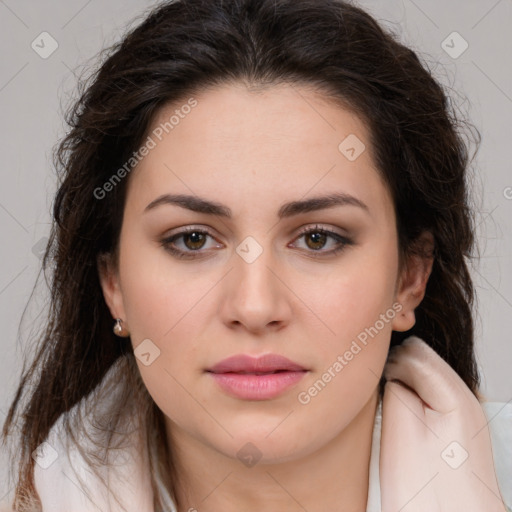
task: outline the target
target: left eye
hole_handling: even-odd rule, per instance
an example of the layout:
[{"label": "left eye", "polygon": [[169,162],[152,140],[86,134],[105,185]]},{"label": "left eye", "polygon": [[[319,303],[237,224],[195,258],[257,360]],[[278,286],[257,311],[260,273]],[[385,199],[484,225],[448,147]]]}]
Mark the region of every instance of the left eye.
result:
[{"label": "left eye", "polygon": [[[334,254],[344,249],[348,245],[352,243],[349,239],[335,232],[318,227],[312,228],[314,229],[309,228],[300,233],[296,240],[304,238],[307,248],[312,250],[314,252],[325,254]],[[322,250],[328,243],[329,239],[331,239],[331,249],[326,250]]]}]

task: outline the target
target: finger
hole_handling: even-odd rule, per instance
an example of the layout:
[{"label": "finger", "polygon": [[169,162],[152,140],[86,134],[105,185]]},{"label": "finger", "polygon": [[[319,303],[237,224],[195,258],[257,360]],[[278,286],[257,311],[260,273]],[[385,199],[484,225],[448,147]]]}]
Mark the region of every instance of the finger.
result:
[{"label": "finger", "polygon": [[434,350],[418,337],[410,337],[399,346],[393,348],[383,373],[387,380],[399,380],[408,386],[432,409],[441,413],[448,413],[460,407],[468,398],[468,394],[474,396],[464,382],[445,360],[441,358]]}]

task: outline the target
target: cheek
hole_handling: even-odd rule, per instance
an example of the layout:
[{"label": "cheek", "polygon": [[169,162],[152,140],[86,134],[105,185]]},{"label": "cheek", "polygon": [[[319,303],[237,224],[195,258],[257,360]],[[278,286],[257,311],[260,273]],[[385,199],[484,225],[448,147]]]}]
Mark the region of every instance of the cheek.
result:
[{"label": "cheek", "polygon": [[[333,436],[348,425],[368,401],[378,386],[387,357],[392,330],[391,323],[397,312],[393,307],[394,283],[382,265],[377,268],[370,269],[362,264],[360,273],[353,272],[338,279],[318,301],[318,310],[335,335],[321,337],[315,344],[315,352],[322,362],[311,377],[297,392],[297,402],[303,417],[316,418],[315,424],[321,425],[325,436]],[[305,419],[304,428],[308,428],[309,420]]]},{"label": "cheek", "polygon": [[151,355],[150,364],[144,364],[143,359],[137,358],[137,365],[146,388],[157,405],[169,417],[194,416],[194,402],[183,388],[188,386],[182,373],[197,368],[201,353],[195,342],[200,326],[196,316],[201,314],[201,303],[197,304],[200,297],[206,293],[208,286],[201,280],[191,284],[191,277],[177,270],[177,266],[169,263],[169,257],[165,252],[143,244],[130,244],[127,238],[121,250],[120,273],[122,286],[124,309],[129,322],[132,343],[137,355],[137,348],[142,341],[151,340]]},{"label": "cheek", "polygon": [[[125,251],[120,263],[120,273],[125,311],[130,324],[132,338],[135,343],[147,337],[162,343],[172,337],[174,332],[182,328],[183,324],[187,324],[189,329],[198,324],[192,320],[197,313],[201,298],[205,296],[213,284],[207,273],[205,278],[198,279],[197,274],[185,265],[173,263],[170,256],[162,249],[157,249],[149,244],[132,243],[127,239],[124,246]],[[189,332],[189,336],[193,336],[193,332]]]},{"label": "cheek", "polygon": [[[377,386],[387,357],[392,329],[392,322],[401,307],[395,303],[395,290],[398,255],[391,245],[383,244],[381,250],[363,251],[346,258],[343,262],[316,291],[308,290],[311,307],[328,327],[330,331],[315,343],[315,351],[321,355],[323,366],[319,368],[320,380],[310,394],[307,389],[303,389],[312,400],[321,405],[318,410],[318,414],[331,403],[351,404],[357,409]],[[323,397],[316,399],[316,392]]]},{"label": "cheek", "polygon": [[148,367],[137,360],[141,375],[150,394],[159,405],[168,407],[171,402],[179,411],[188,399],[178,383],[184,381],[183,373],[200,367],[203,354],[196,342],[206,322],[207,315],[212,313],[206,309],[209,303],[206,296],[215,283],[206,272],[204,278],[198,279],[197,273],[172,263],[168,254],[164,250],[156,249],[148,244],[134,243],[127,236],[121,249],[120,270],[124,307],[129,323],[133,348],[136,349],[142,341],[148,339],[157,347],[153,349],[158,356]]},{"label": "cheek", "polygon": [[[346,342],[357,337],[360,333],[373,326],[380,319],[382,314],[392,317],[395,313],[393,306],[395,294],[397,259],[397,253],[391,247],[385,247],[380,251],[366,251],[354,252],[341,262],[334,271],[320,281],[322,285],[310,283],[308,289],[304,288],[301,293],[308,298],[308,303],[315,312],[334,333],[335,337]],[[388,334],[391,330],[391,322],[386,322],[384,327],[378,322],[378,328]]]}]

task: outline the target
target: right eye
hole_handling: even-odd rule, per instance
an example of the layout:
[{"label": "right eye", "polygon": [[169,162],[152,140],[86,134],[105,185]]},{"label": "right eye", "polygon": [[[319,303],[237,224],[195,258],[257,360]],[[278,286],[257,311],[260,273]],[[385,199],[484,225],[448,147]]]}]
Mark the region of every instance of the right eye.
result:
[{"label": "right eye", "polygon": [[160,244],[174,256],[180,259],[191,259],[203,256],[202,255],[202,250],[205,246],[208,237],[214,238],[212,234],[203,228],[189,227],[161,240]]}]

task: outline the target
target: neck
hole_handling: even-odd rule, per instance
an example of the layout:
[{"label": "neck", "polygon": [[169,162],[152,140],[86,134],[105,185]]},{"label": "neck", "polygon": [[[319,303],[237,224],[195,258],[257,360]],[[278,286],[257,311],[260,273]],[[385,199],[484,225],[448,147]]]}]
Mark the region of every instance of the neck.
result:
[{"label": "neck", "polygon": [[325,445],[305,457],[278,464],[258,464],[249,468],[245,467],[236,459],[230,458],[206,446],[183,431],[167,425],[168,435],[176,470],[178,512],[259,512],[263,510],[270,512],[322,512],[326,510],[350,512],[360,512],[365,511],[368,497],[369,469],[373,428],[378,400],[377,390],[351,423]]}]

